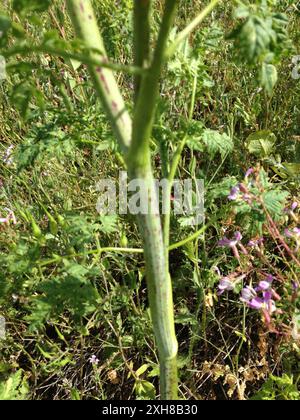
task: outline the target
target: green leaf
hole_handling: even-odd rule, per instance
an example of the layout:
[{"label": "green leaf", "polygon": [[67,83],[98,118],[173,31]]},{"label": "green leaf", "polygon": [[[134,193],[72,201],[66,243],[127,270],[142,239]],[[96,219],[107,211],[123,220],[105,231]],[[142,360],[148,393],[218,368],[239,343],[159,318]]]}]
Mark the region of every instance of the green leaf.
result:
[{"label": "green leaf", "polygon": [[275,145],[276,140],[276,136],[271,131],[267,130],[262,130],[251,134],[246,141],[246,146],[250,153],[256,156],[261,158],[265,158],[269,157],[272,153]]},{"label": "green leaf", "polygon": [[212,158],[219,152],[223,158],[229,153],[233,151],[234,145],[232,138],[227,135],[226,133],[222,133],[222,134],[217,131],[209,129],[203,131],[202,139],[206,147],[209,154]]},{"label": "green leaf", "polygon": [[9,30],[11,27],[11,21],[8,17],[4,15],[0,15],[0,47],[2,47],[6,46],[7,42],[7,34]]},{"label": "green leaf", "polygon": [[41,327],[50,317],[56,319],[67,310],[71,314],[76,322],[85,316],[95,311],[100,299],[97,290],[86,277],[86,269],[81,270],[77,264],[69,264],[67,271],[73,275],[69,275],[50,279],[41,283],[38,289],[42,294],[33,299],[32,312],[28,319],[31,323],[31,329],[36,329]]},{"label": "green leaf", "polygon": [[5,381],[0,383],[0,400],[22,400],[26,399],[26,395],[27,395],[29,390],[26,378],[24,378],[22,369],[17,371],[17,372],[13,374]]},{"label": "green leaf", "polygon": [[276,219],[280,219],[282,217],[284,209],[286,206],[286,201],[289,195],[290,194],[286,191],[281,191],[277,189],[276,190],[272,190],[264,193],[263,196],[263,200],[268,211],[271,215],[272,217]]},{"label": "green leaf", "polygon": [[276,67],[274,65],[266,63],[263,63],[261,69],[260,77],[260,81],[261,87],[263,87],[268,94],[271,95],[276,84],[278,80],[278,75]]},{"label": "green leaf", "polygon": [[[240,61],[245,61],[253,65],[257,63],[270,62],[270,59],[275,60],[279,58],[288,44],[290,44],[288,33],[288,22],[287,17],[283,14],[273,12],[267,2],[259,2],[248,6],[244,5],[237,9],[235,16],[238,20],[242,20],[229,36],[229,39],[233,39]],[[274,78],[274,69],[273,71],[273,76]]]},{"label": "green leaf", "polygon": [[142,375],[142,374],[146,372],[149,367],[149,364],[145,364],[143,365],[139,368],[138,368],[136,372],[136,376],[138,376],[138,377]]},{"label": "green leaf", "polygon": [[137,399],[148,400],[154,400],[156,391],[154,385],[151,383],[145,380],[138,380],[135,384],[135,390],[137,397]]},{"label": "green leaf", "polygon": [[225,133],[221,133],[217,131],[209,129],[203,129],[202,125],[199,124],[197,133],[197,126],[195,125],[193,126],[193,130],[189,133],[187,141],[187,145],[193,150],[202,151],[202,152],[207,151],[207,152],[211,158],[214,158],[217,153],[219,153],[223,159],[228,153],[233,152],[234,146],[233,140]]},{"label": "green leaf", "polygon": [[12,96],[12,100],[14,104],[19,110],[22,118],[25,119],[29,116],[30,110],[34,102],[39,108],[43,109],[44,105],[44,101],[43,94],[37,88],[26,81],[25,81],[14,87]]}]

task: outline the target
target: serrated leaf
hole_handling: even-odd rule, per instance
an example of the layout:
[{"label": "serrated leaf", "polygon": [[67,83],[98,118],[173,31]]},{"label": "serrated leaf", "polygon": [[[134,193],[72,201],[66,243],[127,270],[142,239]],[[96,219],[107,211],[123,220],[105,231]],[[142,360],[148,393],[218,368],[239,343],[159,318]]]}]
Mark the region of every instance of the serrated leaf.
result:
[{"label": "serrated leaf", "polygon": [[19,370],[13,374],[5,381],[0,383],[0,400],[25,400],[29,390],[27,382],[23,375],[23,370]]},{"label": "serrated leaf", "polygon": [[284,209],[286,206],[286,201],[289,195],[290,194],[286,191],[281,191],[277,189],[275,190],[268,191],[263,194],[263,200],[266,207],[266,208],[271,215],[274,219],[279,219],[283,216]]},{"label": "serrated leaf", "polygon": [[188,136],[187,145],[193,150],[203,151],[207,151],[207,152],[211,158],[214,158],[217,153],[219,153],[223,159],[228,153],[233,152],[234,145],[233,140],[225,133],[221,133],[215,130],[207,129],[203,129],[200,123],[198,133],[194,130],[193,134]]}]

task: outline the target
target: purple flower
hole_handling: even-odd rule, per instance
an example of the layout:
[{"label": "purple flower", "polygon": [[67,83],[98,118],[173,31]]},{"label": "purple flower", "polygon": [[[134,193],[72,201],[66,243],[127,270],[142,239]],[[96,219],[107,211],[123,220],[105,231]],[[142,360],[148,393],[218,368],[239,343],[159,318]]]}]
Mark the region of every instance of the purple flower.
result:
[{"label": "purple flower", "polygon": [[256,297],[256,293],[255,291],[252,287],[248,286],[246,286],[241,292],[241,301],[245,303],[249,303],[249,301],[255,297]]},{"label": "purple flower", "polygon": [[217,243],[221,247],[227,247],[231,248],[236,247],[237,244],[242,240],[242,236],[240,232],[237,232],[233,235],[235,236],[231,239],[227,239],[229,238],[225,237]]},{"label": "purple flower", "polygon": [[93,355],[89,358],[89,362],[93,365],[98,365],[99,361],[99,359],[94,355]]},{"label": "purple flower", "polygon": [[245,174],[245,178],[247,178],[252,174],[254,173],[254,167],[253,169],[252,167],[248,169]]},{"label": "purple flower", "polygon": [[[225,237],[217,243],[221,247],[226,247],[231,248],[234,255],[237,260],[240,260],[240,255],[237,246],[240,242],[242,240],[242,236],[240,232],[235,232],[234,237],[231,239],[227,239],[229,238]],[[246,252],[247,254],[247,252],[243,246],[242,249]]]},{"label": "purple flower", "polygon": [[256,297],[251,300],[252,301],[247,302],[247,305],[252,309],[259,310],[263,308],[264,304],[264,300],[262,298]]},{"label": "purple flower", "polygon": [[265,281],[260,281],[258,287],[257,286],[256,291],[265,291],[270,289],[271,285],[269,282]]},{"label": "purple flower", "polygon": [[272,282],[274,281],[274,277],[272,275],[268,275],[265,280],[261,281],[260,281],[258,286],[255,290],[258,292],[261,291],[266,291],[271,290]]},{"label": "purple flower", "polygon": [[300,238],[300,228],[297,228],[297,227],[293,229],[293,231],[294,235],[298,238]]},{"label": "purple flower", "polygon": [[239,196],[240,190],[239,185],[236,186],[231,189],[230,195],[229,193],[228,198],[228,200],[233,201],[237,200],[237,199]]},{"label": "purple flower", "polygon": [[290,238],[299,237],[300,239],[300,228],[295,227],[292,231],[288,229],[284,229],[286,230],[284,232],[286,237]]},{"label": "purple flower", "polygon": [[234,284],[230,281],[228,277],[225,277],[221,279],[219,284],[218,287],[218,295],[222,295],[225,291],[232,291],[234,288]]},{"label": "purple flower", "polygon": [[259,238],[255,240],[250,240],[248,244],[248,246],[253,248],[256,247],[260,246],[262,243],[263,245],[264,239],[262,236],[261,238]]},{"label": "purple flower", "polygon": [[293,211],[297,209],[296,208],[298,207],[298,202],[293,202],[291,206],[291,210]]},{"label": "purple flower", "polygon": [[288,229],[285,229],[284,233],[286,237],[294,239],[296,242],[296,247],[295,252],[299,252],[298,251],[300,247],[300,228],[296,227],[292,230],[292,231]]},{"label": "purple flower", "polygon": [[[245,303],[249,308],[256,310],[260,310],[263,312],[266,322],[270,323],[271,319],[271,315],[277,310],[273,297],[281,299],[276,292],[271,289],[271,284],[273,280],[273,276],[268,276],[265,280],[260,282],[258,287],[254,289],[252,287],[248,286],[242,290],[241,295],[241,301]],[[262,292],[259,296],[258,292]]]}]

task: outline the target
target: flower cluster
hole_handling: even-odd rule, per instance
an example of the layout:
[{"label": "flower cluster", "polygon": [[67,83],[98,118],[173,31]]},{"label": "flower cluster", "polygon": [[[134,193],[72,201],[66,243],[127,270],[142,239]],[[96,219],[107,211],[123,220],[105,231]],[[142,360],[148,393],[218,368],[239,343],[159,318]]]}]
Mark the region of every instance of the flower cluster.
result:
[{"label": "flower cluster", "polygon": [[[240,300],[250,308],[256,310],[260,311],[263,313],[266,323],[270,325],[272,313],[278,312],[275,301],[280,300],[280,296],[277,293],[272,287],[272,284],[275,278],[271,275],[267,275],[265,279],[259,282],[258,286],[254,288],[251,286],[247,286],[242,289],[241,294]],[[246,275],[231,278],[229,277],[225,277],[220,280],[218,287],[218,295],[222,295],[226,291],[233,291],[236,285],[244,279]]]},{"label": "flower cluster", "polygon": [[245,303],[249,308],[256,310],[262,311],[263,314],[268,325],[271,321],[271,317],[273,313],[277,311],[275,301],[280,300],[280,296],[277,293],[272,287],[272,284],[274,280],[274,276],[268,275],[265,280],[260,281],[258,286],[255,288],[248,286],[243,289],[241,293],[241,301]]}]

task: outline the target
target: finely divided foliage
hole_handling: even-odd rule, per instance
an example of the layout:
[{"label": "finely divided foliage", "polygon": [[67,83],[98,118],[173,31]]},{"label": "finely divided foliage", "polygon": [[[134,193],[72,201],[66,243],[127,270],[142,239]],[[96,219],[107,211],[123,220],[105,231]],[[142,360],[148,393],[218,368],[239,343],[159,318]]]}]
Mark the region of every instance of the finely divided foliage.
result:
[{"label": "finely divided foliage", "polygon": [[[0,80],[1,109],[0,114],[0,316],[5,318],[5,330],[0,339],[0,399],[225,399],[298,399],[300,339],[299,310],[300,238],[299,189],[300,170],[299,113],[297,102],[299,83],[293,77],[299,44],[299,3],[279,0],[234,1],[126,0],[96,2],[89,0],[5,0],[0,7],[0,57],[6,68]],[[96,210],[98,180],[118,180],[120,171],[127,170],[130,179],[143,181],[148,207],[157,210],[163,201],[167,210],[161,218],[159,211],[136,215],[99,214]],[[177,201],[172,186],[175,179],[205,180],[205,219],[201,225],[193,225],[189,214],[177,216],[170,211]],[[167,180],[163,200],[157,193],[155,181],[158,177]],[[193,207],[197,199],[194,192],[188,204]],[[121,197],[120,184],[113,192]]]}]

